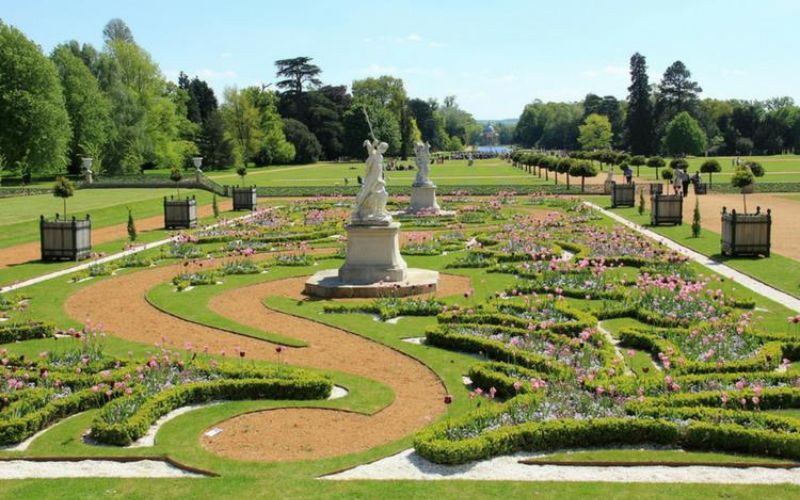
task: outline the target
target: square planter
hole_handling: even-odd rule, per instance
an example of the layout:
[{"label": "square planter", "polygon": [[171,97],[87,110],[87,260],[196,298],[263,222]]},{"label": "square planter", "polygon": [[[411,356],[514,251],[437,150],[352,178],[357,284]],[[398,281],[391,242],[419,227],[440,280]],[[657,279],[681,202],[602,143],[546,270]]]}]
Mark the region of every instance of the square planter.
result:
[{"label": "square planter", "polygon": [[166,229],[180,229],[197,227],[197,206],[195,197],[183,199],[168,198],[164,197],[164,220]]},{"label": "square planter", "polygon": [[621,207],[631,207],[635,206],[635,199],[636,187],[634,183],[628,184],[617,184],[616,182],[612,182],[611,190],[612,208]]},{"label": "square planter", "polygon": [[233,187],[232,191],[233,199],[233,211],[244,210],[255,210],[257,207],[257,191],[255,186],[251,187],[241,188]]},{"label": "square planter", "polygon": [[695,183],[694,186],[694,191],[696,195],[703,195],[707,194],[707,190],[708,186],[706,183]]},{"label": "square planter", "polygon": [[655,226],[668,224],[681,225],[683,212],[682,206],[683,202],[683,197],[679,194],[668,195],[658,194],[651,195],[651,225]]},{"label": "square planter", "polygon": [[649,194],[653,195],[656,194],[663,194],[663,184],[659,183],[653,183],[649,184]]},{"label": "square planter", "polygon": [[59,220],[57,215],[55,220],[49,221],[41,215],[40,220],[41,259],[45,261],[64,260],[79,260],[90,257],[91,251],[91,221],[88,215],[85,220],[76,220],[73,216],[72,220]]},{"label": "square planter", "polygon": [[761,213],[759,206],[754,214],[741,214],[733,210],[729,213],[723,206],[722,217],[721,251],[723,255],[735,256],[748,255],[760,255],[769,256],[771,244],[771,210],[768,209],[766,213]]}]

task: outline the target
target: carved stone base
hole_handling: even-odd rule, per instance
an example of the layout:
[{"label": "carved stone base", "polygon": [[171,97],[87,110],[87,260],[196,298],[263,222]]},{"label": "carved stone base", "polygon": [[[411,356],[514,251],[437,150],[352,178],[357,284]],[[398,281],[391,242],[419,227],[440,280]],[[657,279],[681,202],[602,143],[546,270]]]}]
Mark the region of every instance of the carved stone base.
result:
[{"label": "carved stone base", "polygon": [[343,283],[358,285],[370,284],[382,282],[389,283],[403,281],[406,277],[407,265],[400,253],[399,236],[400,224],[395,221],[387,225],[347,225],[347,242],[346,259],[344,265],[339,269],[338,276]]},{"label": "carved stone base", "polygon": [[439,212],[440,208],[436,199],[436,186],[412,186],[411,191],[410,207],[407,209],[407,213],[416,213],[420,211]]},{"label": "carved stone base", "polygon": [[358,285],[343,282],[339,276],[339,271],[333,269],[317,272],[306,282],[303,294],[321,298],[365,298],[402,297],[432,293],[436,291],[438,283],[439,273],[435,271],[411,268],[406,270],[406,279],[400,282],[392,283],[377,283]]}]

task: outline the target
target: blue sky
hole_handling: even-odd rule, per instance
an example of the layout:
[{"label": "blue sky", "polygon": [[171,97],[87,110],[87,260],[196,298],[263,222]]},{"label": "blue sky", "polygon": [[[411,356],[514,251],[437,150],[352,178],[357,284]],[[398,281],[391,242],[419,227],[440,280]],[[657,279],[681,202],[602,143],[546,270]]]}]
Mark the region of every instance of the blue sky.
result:
[{"label": "blue sky", "polygon": [[355,79],[387,73],[403,78],[410,96],[428,98],[456,94],[460,105],[481,120],[517,117],[525,104],[533,100],[580,100],[588,92],[625,98],[628,81],[628,59],[637,50],[647,57],[652,82],[658,80],[666,67],[677,58],[685,62],[708,97],[752,99],[788,95],[800,102],[800,34],[796,29],[800,16],[800,1],[780,0],[677,0],[652,2],[647,0],[471,1],[309,1],[201,0],[73,1],[0,0],[0,19],[21,29],[47,51],[60,42],[73,39],[102,46],[102,28],[110,18],[119,17],[129,24],[138,43],[151,53],[165,75],[174,80],[179,70],[205,78],[217,91],[234,84],[241,86],[274,81],[274,59],[310,55],[322,69],[325,83],[348,84]]}]

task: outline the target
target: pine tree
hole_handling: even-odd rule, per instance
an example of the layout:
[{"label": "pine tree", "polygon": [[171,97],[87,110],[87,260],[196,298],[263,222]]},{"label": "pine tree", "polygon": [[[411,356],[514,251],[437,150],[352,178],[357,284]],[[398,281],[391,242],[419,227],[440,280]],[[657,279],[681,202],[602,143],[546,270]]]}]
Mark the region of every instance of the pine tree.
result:
[{"label": "pine tree", "polygon": [[650,89],[647,72],[646,58],[637,52],[630,58],[630,66],[631,84],[628,88],[628,110],[626,118],[625,127],[629,148],[632,154],[651,154],[655,145],[653,107],[651,100]]},{"label": "pine tree", "polygon": [[699,203],[699,198],[696,197],[696,201],[694,210],[693,215],[693,219],[691,227],[692,235],[695,239],[699,237],[701,233],[701,219]]},{"label": "pine tree", "polygon": [[134,219],[132,215],[132,211],[129,209],[128,210],[127,232],[131,243],[137,239],[137,231]]}]

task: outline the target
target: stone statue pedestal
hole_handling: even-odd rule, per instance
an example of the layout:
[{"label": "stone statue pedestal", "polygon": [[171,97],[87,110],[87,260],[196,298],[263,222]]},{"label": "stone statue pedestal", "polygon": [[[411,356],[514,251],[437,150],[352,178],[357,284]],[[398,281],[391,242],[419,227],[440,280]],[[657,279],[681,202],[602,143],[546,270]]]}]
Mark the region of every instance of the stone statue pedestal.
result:
[{"label": "stone statue pedestal", "polygon": [[400,224],[395,221],[386,225],[347,225],[347,247],[345,264],[339,269],[338,276],[342,282],[361,285],[382,282],[398,282],[406,279],[407,265],[400,253],[399,238]]},{"label": "stone statue pedestal", "polygon": [[306,282],[304,289],[306,295],[324,298],[372,298],[393,296],[398,297],[436,292],[439,272],[419,269],[409,269],[400,252],[399,237],[400,223],[393,222],[386,225],[366,225],[351,224],[347,226],[347,246],[345,263],[339,270],[333,269],[317,272]]},{"label": "stone statue pedestal", "polygon": [[436,199],[436,185],[414,185],[411,189],[410,207],[408,208],[407,213],[416,213],[423,211],[438,213],[440,209]]}]

